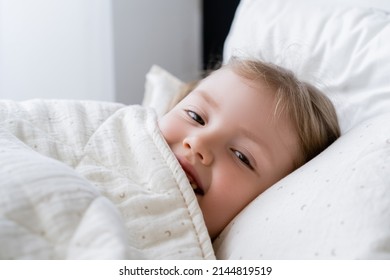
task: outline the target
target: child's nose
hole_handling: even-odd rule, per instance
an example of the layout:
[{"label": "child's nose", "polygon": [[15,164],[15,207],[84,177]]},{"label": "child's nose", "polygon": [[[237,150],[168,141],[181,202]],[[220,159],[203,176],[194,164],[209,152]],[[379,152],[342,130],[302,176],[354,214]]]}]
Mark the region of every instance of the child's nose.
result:
[{"label": "child's nose", "polygon": [[185,149],[190,151],[192,155],[196,157],[201,163],[205,165],[209,165],[213,162],[214,158],[214,156],[212,150],[209,143],[208,144],[205,138],[193,136],[192,137],[188,137],[183,140],[183,145]]}]

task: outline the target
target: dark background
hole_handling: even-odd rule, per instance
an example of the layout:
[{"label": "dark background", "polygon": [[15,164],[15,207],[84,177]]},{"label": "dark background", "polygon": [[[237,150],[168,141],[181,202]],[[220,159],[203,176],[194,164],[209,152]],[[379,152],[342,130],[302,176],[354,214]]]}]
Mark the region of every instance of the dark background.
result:
[{"label": "dark background", "polygon": [[226,37],[230,29],[231,23],[240,0],[203,0],[203,70],[216,68],[222,60],[223,45]]}]

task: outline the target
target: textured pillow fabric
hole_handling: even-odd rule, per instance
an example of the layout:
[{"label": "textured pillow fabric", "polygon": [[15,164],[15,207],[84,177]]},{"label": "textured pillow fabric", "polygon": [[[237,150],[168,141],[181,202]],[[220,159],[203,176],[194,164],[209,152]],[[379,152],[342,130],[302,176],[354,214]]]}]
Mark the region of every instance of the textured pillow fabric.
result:
[{"label": "textured pillow fabric", "polygon": [[273,1],[259,0],[242,0],[238,9],[224,48],[224,58],[226,62],[231,55],[258,57],[273,62],[291,69],[297,73],[298,77],[317,86],[327,93],[334,102],[340,118],[341,127],[343,132],[347,131],[361,122],[370,118],[389,111],[390,101],[390,85],[389,81],[390,65],[390,19],[389,12],[374,8],[367,8],[367,5],[384,6],[390,11],[390,2],[380,1],[320,1],[298,0],[294,1],[280,0]]},{"label": "textured pillow fabric", "polygon": [[146,76],[145,90],[144,97],[142,104],[144,106],[154,108],[158,116],[161,116],[171,109],[181,98],[182,89],[185,85],[182,81],[177,78],[164,69],[154,64],[149,71]]}]

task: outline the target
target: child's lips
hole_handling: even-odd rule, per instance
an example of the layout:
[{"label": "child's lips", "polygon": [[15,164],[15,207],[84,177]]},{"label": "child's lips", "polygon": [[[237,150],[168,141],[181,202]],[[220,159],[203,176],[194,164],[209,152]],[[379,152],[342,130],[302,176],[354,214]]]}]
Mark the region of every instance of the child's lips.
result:
[{"label": "child's lips", "polygon": [[204,189],[198,178],[198,176],[194,168],[193,167],[187,160],[180,157],[176,156],[186,175],[196,195],[197,194],[203,196],[204,194]]}]

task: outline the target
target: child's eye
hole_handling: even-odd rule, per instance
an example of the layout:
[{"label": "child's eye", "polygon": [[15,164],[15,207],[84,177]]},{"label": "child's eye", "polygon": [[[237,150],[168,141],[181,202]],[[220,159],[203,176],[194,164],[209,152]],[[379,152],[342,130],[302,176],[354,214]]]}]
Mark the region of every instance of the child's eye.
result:
[{"label": "child's eye", "polygon": [[190,110],[187,110],[187,114],[195,121],[201,125],[203,125],[201,126],[205,125],[205,122],[197,113]]},{"label": "child's eye", "polygon": [[233,150],[234,153],[240,161],[244,164],[249,168],[252,170],[254,169],[250,161],[244,154],[239,151],[235,150]]}]

